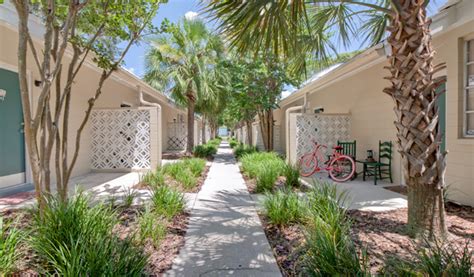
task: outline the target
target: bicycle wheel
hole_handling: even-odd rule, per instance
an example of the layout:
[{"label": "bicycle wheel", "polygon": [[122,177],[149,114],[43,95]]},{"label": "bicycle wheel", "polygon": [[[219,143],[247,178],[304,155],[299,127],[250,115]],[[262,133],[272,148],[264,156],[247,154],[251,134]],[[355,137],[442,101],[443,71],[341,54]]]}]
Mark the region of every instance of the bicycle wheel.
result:
[{"label": "bicycle wheel", "polygon": [[337,182],[344,182],[350,179],[351,179],[355,172],[355,163],[353,159],[348,156],[341,156],[332,161],[329,167],[330,167],[329,174],[332,180],[336,181]]},{"label": "bicycle wheel", "polygon": [[316,157],[313,154],[309,153],[302,156],[299,161],[299,168],[301,176],[306,177],[308,177],[312,175],[315,171],[318,165]]}]

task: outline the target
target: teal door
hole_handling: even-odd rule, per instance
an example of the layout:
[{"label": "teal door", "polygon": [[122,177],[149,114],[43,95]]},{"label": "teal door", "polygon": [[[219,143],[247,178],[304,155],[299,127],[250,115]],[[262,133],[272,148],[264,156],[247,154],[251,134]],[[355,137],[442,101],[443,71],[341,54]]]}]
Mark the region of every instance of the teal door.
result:
[{"label": "teal door", "polygon": [[[19,84],[18,74],[14,72],[0,68],[0,97],[0,188],[18,184],[25,182],[25,154],[23,128],[23,118]],[[4,92],[5,96],[1,97]]]},{"label": "teal door", "polygon": [[446,87],[446,84],[442,84],[444,85],[439,86],[437,90],[437,93],[443,93],[439,96],[438,100],[439,112],[439,124],[442,135],[442,141],[441,150],[444,151],[446,150],[446,95],[447,91],[445,91]]}]

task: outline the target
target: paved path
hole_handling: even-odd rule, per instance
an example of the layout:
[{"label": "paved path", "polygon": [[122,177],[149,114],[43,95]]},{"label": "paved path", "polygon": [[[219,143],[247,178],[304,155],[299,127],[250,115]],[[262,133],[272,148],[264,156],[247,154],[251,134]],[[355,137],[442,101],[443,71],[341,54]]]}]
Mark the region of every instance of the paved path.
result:
[{"label": "paved path", "polygon": [[172,269],[166,273],[166,276],[281,276],[280,272],[256,212],[255,203],[252,201],[241,174],[227,142],[223,142],[211,167],[204,185],[198,195],[191,211],[191,216],[185,240],[185,245],[181,250],[179,256],[175,259]]}]

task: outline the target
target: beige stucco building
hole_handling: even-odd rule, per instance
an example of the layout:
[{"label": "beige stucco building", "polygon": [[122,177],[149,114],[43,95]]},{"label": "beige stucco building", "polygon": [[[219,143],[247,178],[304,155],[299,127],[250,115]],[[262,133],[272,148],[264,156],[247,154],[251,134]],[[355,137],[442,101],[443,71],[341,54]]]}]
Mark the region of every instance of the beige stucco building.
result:
[{"label": "beige stucco building", "polygon": [[[178,107],[163,94],[154,89],[133,74],[123,69],[118,69],[105,83],[102,94],[96,103],[93,114],[83,133],[79,155],[72,177],[95,171],[125,171],[154,168],[161,164],[161,153],[168,151],[177,151],[184,147],[183,141],[186,137],[186,122],[186,110]],[[18,28],[16,11],[8,1],[0,6],[0,190],[13,186],[31,182],[22,130],[23,119],[19,94],[17,67]],[[96,91],[101,71],[91,60],[86,60],[73,85],[72,92],[69,133],[69,141],[73,141],[78,127],[84,116],[89,99]],[[40,76],[29,51],[28,62],[29,87],[31,91],[33,110],[37,104],[35,97],[40,93]],[[37,49],[41,49],[42,43],[43,26],[38,18],[31,16],[29,26]],[[195,144],[199,143],[201,122],[198,118],[195,123]],[[130,141],[138,143],[138,139],[146,141],[146,147],[137,151]],[[70,54],[66,54],[64,65],[70,62]],[[69,143],[69,151],[73,151],[74,143]],[[65,74],[61,77],[65,80]],[[129,124],[129,128],[123,124]]]},{"label": "beige stucco building", "polygon": [[[315,116],[315,111],[323,112],[317,115],[348,115],[350,119],[349,139],[357,141],[357,159],[364,159],[368,149],[377,151],[379,140],[396,142],[395,115],[393,111],[394,104],[392,99],[381,91],[390,84],[384,78],[389,72],[383,67],[388,65],[387,58],[389,48],[382,43],[365,51],[348,62],[331,68],[279,103],[280,108],[274,111],[275,124],[281,126],[279,135],[282,150],[291,161],[297,160],[296,127],[292,118],[301,113]],[[435,63],[446,63],[446,69],[439,74],[447,76],[446,93],[440,99],[441,127],[445,132],[445,141],[443,146],[448,152],[446,179],[449,187],[449,196],[452,200],[465,204],[474,205],[474,1],[469,0],[450,1],[433,17],[432,30],[434,47],[437,53]],[[403,183],[400,157],[395,148],[392,164],[395,184]]]}]

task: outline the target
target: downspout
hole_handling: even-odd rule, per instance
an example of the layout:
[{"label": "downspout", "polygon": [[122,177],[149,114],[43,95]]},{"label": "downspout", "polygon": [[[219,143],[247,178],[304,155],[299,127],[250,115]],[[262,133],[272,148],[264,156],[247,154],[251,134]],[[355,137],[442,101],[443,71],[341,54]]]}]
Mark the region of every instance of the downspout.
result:
[{"label": "downspout", "polygon": [[157,119],[158,141],[158,165],[156,166],[161,166],[162,158],[162,108],[160,104],[156,103],[149,102],[145,100],[144,99],[142,90],[141,86],[137,86],[139,94],[139,102],[140,106],[144,106],[155,107],[157,108],[157,113],[158,121]]},{"label": "downspout", "polygon": [[301,114],[302,113],[305,113],[308,105],[307,98],[308,93],[307,92],[304,96],[304,101],[303,105],[299,106],[296,106],[288,108],[285,112],[285,120],[286,130],[285,134],[286,148],[286,158],[287,162],[291,162],[290,159],[290,122],[289,118],[290,114],[291,113],[298,110],[302,110]]}]

